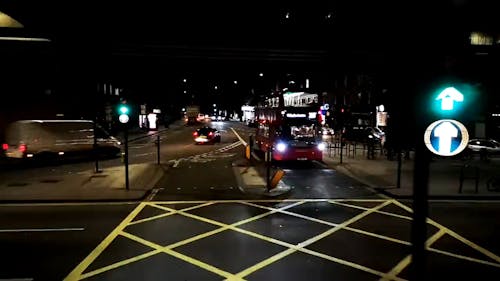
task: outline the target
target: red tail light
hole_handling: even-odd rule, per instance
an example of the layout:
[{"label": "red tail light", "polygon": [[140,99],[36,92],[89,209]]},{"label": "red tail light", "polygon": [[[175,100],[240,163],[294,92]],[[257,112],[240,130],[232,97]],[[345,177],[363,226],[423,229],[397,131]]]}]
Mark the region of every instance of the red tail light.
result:
[{"label": "red tail light", "polygon": [[213,136],[213,132],[209,132],[208,136],[209,134],[209,136]]},{"label": "red tail light", "polygon": [[9,145],[5,143],[3,144],[2,145],[2,149],[4,150],[8,150],[9,146]]},{"label": "red tail light", "polygon": [[19,147],[19,151],[23,153],[27,151],[27,145],[25,144],[21,144]]},{"label": "red tail light", "polygon": [[194,137],[198,136],[198,133],[197,132],[193,132],[193,136],[196,136]]}]

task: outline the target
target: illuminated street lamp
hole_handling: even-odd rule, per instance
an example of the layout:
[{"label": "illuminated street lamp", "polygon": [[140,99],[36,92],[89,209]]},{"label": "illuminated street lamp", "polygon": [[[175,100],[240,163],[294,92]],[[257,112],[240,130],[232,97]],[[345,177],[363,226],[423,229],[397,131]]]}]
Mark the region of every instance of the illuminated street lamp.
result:
[{"label": "illuminated street lamp", "polygon": [[236,84],[239,82],[236,80],[234,80],[233,83]]},{"label": "illuminated street lamp", "polygon": [[259,76],[262,77],[263,77],[264,74],[263,73],[259,73]]},{"label": "illuminated street lamp", "polygon": [[185,79],[184,77],[183,82],[186,83],[187,81],[186,77]]}]

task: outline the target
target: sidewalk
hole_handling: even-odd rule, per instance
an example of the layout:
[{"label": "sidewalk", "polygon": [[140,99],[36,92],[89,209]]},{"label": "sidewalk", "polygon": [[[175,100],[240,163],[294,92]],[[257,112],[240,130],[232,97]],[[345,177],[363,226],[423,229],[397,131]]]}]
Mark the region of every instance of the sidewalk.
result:
[{"label": "sidewalk", "polygon": [[8,183],[0,184],[0,202],[4,203],[15,202],[71,202],[104,201],[131,201],[140,200],[146,197],[163,175],[166,168],[153,164],[137,164],[129,166],[129,190],[125,190],[125,172],[123,166],[110,168],[105,169],[102,173],[95,173],[91,170],[70,175],[29,178]]},{"label": "sidewalk", "polygon": [[[438,159],[434,160],[430,163],[429,182],[429,198],[436,199],[454,199],[458,198],[467,199],[500,199],[500,191],[488,191],[486,182],[490,177],[500,175],[500,159],[496,158],[487,162],[476,159],[472,160],[464,170],[464,174],[466,178],[463,182],[462,193],[459,192],[461,170],[466,161],[447,159]],[[354,156],[343,156],[343,163],[340,164],[340,156],[330,157],[325,153],[323,158],[324,162],[334,169],[358,180],[363,183],[388,196],[396,198],[411,198],[413,194],[413,173],[414,171],[413,154],[410,160],[402,160],[401,175],[401,186],[397,189],[397,161],[389,161],[383,156],[379,155],[373,160],[369,160],[360,151]],[[475,181],[472,177],[475,173],[475,167],[479,170],[478,192],[475,192]]]},{"label": "sidewalk", "polygon": [[[55,175],[40,176],[29,178],[20,176],[10,180],[0,181],[0,202],[4,203],[13,202],[73,202],[96,201],[130,201],[141,200],[147,196],[163,176],[167,166],[145,163],[147,164],[133,164],[129,165],[129,191],[125,187],[125,170],[123,165],[104,169],[102,173],[96,173],[92,170],[88,170],[80,173],[54,176]],[[145,137],[155,133],[176,130],[184,125],[183,120],[178,120],[170,124],[168,128],[160,128],[156,131],[143,131],[139,129],[129,131],[129,140]]]}]

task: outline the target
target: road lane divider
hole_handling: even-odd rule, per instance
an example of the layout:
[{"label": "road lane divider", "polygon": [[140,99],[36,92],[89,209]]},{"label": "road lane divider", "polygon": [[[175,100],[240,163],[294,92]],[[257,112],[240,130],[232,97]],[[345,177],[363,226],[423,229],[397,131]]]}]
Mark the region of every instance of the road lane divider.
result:
[{"label": "road lane divider", "polygon": [[84,228],[28,228],[24,229],[0,229],[0,233],[10,233],[29,232],[56,232],[75,231],[83,231],[86,229]]}]

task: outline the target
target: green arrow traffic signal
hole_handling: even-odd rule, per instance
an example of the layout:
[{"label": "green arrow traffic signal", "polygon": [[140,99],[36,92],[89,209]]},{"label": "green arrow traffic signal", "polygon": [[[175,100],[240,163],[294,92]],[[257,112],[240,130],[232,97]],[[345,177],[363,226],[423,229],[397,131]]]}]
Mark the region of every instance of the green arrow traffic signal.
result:
[{"label": "green arrow traffic signal", "polygon": [[127,116],[130,110],[128,106],[126,105],[120,105],[119,108],[119,113],[122,114],[127,114]]},{"label": "green arrow traffic signal", "polygon": [[467,84],[459,84],[457,83],[453,85],[449,85],[449,84],[439,88],[431,94],[430,100],[431,104],[430,108],[436,118],[449,118],[462,120],[471,118],[475,115],[479,106],[476,99],[476,92],[473,87]]}]

